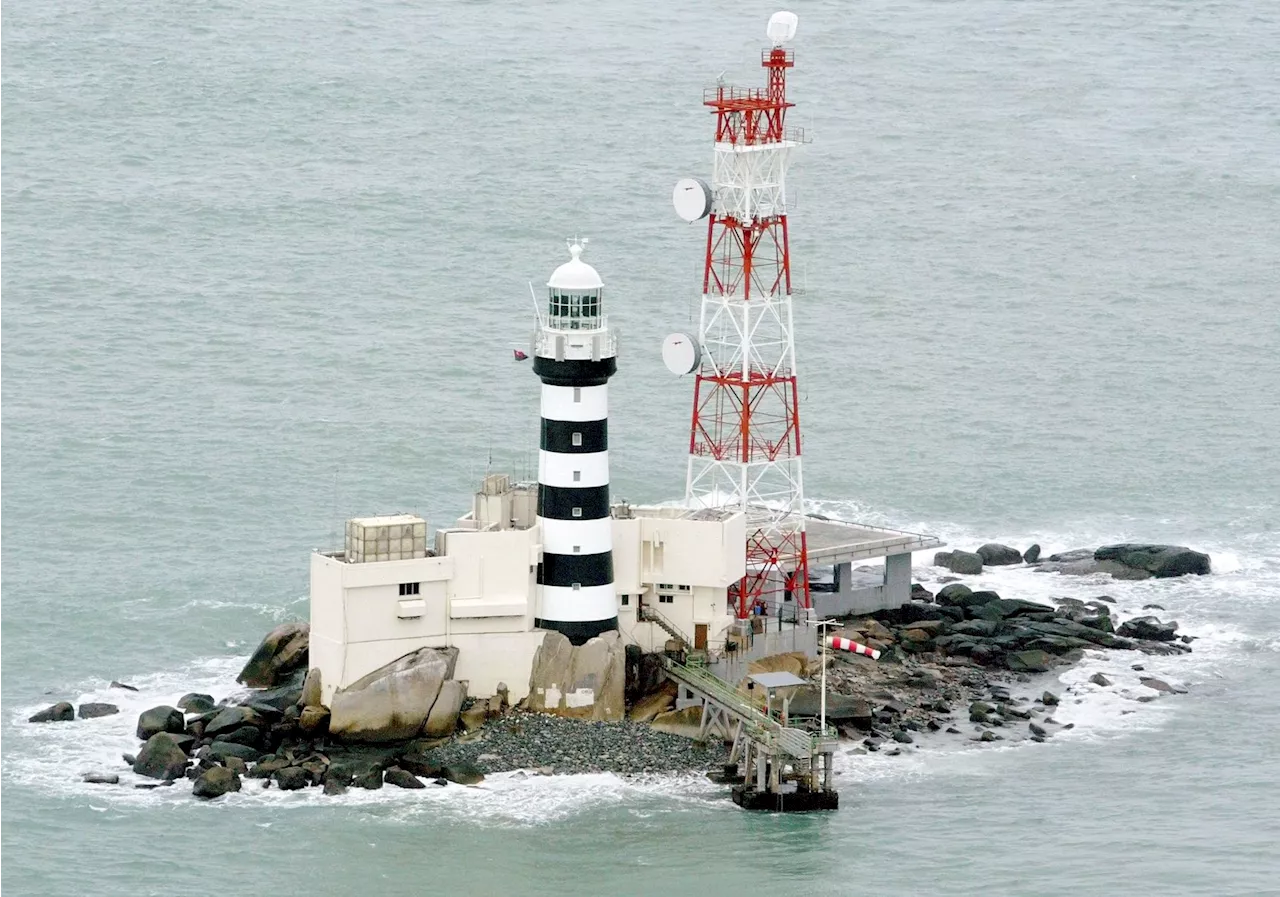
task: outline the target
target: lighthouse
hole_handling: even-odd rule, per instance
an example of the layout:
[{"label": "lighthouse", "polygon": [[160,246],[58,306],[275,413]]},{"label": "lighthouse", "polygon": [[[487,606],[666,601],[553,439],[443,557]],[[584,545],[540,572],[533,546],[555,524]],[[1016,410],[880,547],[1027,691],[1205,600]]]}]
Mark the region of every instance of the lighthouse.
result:
[{"label": "lighthouse", "polygon": [[541,414],[537,514],[542,540],[542,560],[538,567],[536,627],[562,632],[576,645],[617,627],[618,609],[615,589],[610,510],[607,427],[609,378],[616,372],[617,337],[609,328],[602,304],[603,283],[595,268],[581,260],[585,241],[569,243],[570,260],[558,267],[547,282],[547,305],[534,338],[534,371],[541,380]]}]

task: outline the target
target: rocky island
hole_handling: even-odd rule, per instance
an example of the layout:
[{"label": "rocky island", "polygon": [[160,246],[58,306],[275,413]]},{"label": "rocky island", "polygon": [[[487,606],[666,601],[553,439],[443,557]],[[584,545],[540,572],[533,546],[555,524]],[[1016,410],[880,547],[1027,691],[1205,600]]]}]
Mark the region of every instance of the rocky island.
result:
[{"label": "rocky island", "polygon": [[[317,786],[332,796],[354,788],[477,785],[487,774],[523,770],[544,775],[601,772],[624,774],[718,771],[728,756],[722,740],[695,741],[697,708],[676,709],[676,687],[662,680],[654,657],[623,646],[617,633],[606,633],[576,648],[561,634],[550,632],[535,658],[528,698],[511,706],[505,687],[486,701],[467,697],[465,683],[453,678],[456,648],[425,648],[406,655],[337,692],[328,707],[320,703],[319,669],[308,669],[308,625],[288,622],[269,632],[237,677],[245,690],[220,701],[199,692],[143,712],[136,723],[139,750],[122,758],[145,789],[190,780],[193,795],[207,800],[248,786],[293,790]],[[1061,728],[1052,715],[1060,696],[1049,690],[1021,698],[1035,675],[1077,662],[1088,649],[1133,652],[1135,670],[1142,671],[1141,655],[1189,653],[1193,638],[1151,613],[1120,620],[1112,598],[1057,599],[1053,606],[974,589],[960,580],[989,566],[1028,565],[1041,572],[1069,575],[1105,573],[1118,580],[1208,574],[1207,555],[1173,546],[1121,545],[1055,554],[1041,562],[1037,545],[1024,552],[992,543],[975,550],[938,553],[933,565],[953,573],[935,594],[917,583],[908,604],[842,620],[837,634],[880,651],[879,660],[841,652],[829,652],[827,715],[854,751],[901,751],[929,732],[976,741],[1045,740]],[[769,656],[751,664],[750,672],[787,670],[812,681],[788,694],[792,719],[817,716],[819,659],[798,653]],[[1140,703],[1186,690],[1158,678],[1143,677]],[[62,701],[31,717],[30,722],[71,722],[78,714],[72,704]],[[79,706],[82,720],[117,713],[115,705],[97,702]],[[120,784],[120,774],[92,770],[83,779],[96,784]],[[581,687],[589,687],[597,698],[584,707],[569,699]],[[1092,683],[1107,688],[1112,682],[1098,673]]]}]

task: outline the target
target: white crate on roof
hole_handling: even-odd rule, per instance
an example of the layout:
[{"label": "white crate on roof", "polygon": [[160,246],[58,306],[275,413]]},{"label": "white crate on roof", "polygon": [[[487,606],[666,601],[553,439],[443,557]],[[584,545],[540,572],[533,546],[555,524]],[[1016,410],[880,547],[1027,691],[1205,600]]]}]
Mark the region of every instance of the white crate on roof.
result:
[{"label": "white crate on roof", "polygon": [[361,518],[353,518],[347,521],[345,543],[346,560],[350,563],[401,560],[426,557],[426,521],[417,515],[399,514]]}]

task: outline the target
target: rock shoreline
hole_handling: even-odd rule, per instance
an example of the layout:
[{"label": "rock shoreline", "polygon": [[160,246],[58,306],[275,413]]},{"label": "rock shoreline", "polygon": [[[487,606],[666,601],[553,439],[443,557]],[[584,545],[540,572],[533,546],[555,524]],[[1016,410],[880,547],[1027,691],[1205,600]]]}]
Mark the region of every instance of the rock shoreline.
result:
[{"label": "rock shoreline", "polygon": [[[456,649],[423,649],[406,655],[335,695],[333,710],[320,704],[319,670],[307,670],[307,624],[289,623],[270,632],[238,677],[251,691],[219,702],[207,694],[189,693],[170,706],[151,707],[139,716],[136,731],[142,749],[123,758],[144,789],[190,780],[193,795],[208,800],[249,787],[291,790],[318,786],[331,796],[356,788],[477,785],[488,775],[523,770],[544,775],[595,773],[636,774],[711,772],[724,766],[728,752],[722,741],[697,742],[696,709],[673,710],[675,689],[658,683],[653,658],[629,657],[623,677],[624,650],[616,633],[574,649],[558,634],[549,635],[534,666],[529,701],[509,707],[505,685],[495,697],[476,701],[452,678]],[[1118,651],[1163,655],[1189,652],[1193,637],[1178,633],[1179,625],[1150,614],[1161,607],[1144,604],[1143,615],[1121,620],[1111,597],[1055,599],[1054,606],[1008,597],[945,578],[936,594],[915,583],[910,601],[896,608],[845,618],[836,634],[879,649],[880,660],[837,651],[829,653],[827,717],[846,740],[846,752],[902,753],[930,734],[979,742],[1044,741],[1065,728],[1052,715],[1061,695],[1035,686],[1038,677],[1079,661],[1087,650]],[[1180,547],[1127,545],[1039,558],[1039,545],[1022,552],[991,542],[972,552],[944,552],[934,559],[948,569],[981,570],[984,565],[1122,563],[1156,578],[1173,569],[1207,573],[1207,557]],[[802,655],[780,655],[752,663],[751,672],[792,668],[815,684],[795,688],[788,705],[793,721],[818,716],[818,662]],[[545,706],[543,694],[563,693],[556,683],[598,688],[603,698],[590,707]],[[1146,675],[1129,698],[1143,703],[1187,692],[1183,686]],[[74,706],[62,701],[31,717],[32,722],[73,722]],[[126,786],[131,782],[108,770],[84,773],[87,783]],[[115,705],[85,702],[78,715],[84,720],[117,712]],[[1110,678],[1097,674],[1090,687],[1114,688]]]}]

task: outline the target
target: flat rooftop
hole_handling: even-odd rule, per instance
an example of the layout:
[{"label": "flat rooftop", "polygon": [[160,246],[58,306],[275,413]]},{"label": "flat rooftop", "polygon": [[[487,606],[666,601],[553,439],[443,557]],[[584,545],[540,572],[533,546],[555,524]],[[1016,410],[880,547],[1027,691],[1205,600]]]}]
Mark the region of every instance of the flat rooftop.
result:
[{"label": "flat rooftop", "polygon": [[911,551],[932,550],[942,547],[945,543],[933,536],[861,524],[829,520],[810,515],[806,517],[805,526],[808,557],[810,564],[832,564],[867,560]]}]

